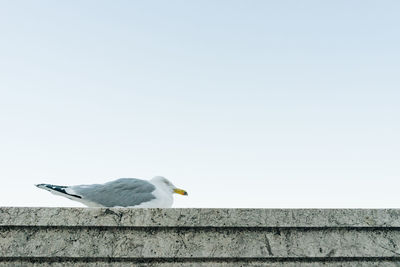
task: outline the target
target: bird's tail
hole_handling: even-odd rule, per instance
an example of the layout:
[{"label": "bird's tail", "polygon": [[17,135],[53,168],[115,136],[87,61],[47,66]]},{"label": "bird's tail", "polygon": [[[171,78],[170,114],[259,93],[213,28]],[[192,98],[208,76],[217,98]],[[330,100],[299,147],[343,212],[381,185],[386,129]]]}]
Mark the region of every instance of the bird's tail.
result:
[{"label": "bird's tail", "polygon": [[54,194],[68,196],[77,197],[75,198],[80,198],[82,197],[77,195],[71,194],[69,194],[65,189],[69,187],[67,186],[61,186],[49,184],[35,184],[37,187],[48,191]]}]

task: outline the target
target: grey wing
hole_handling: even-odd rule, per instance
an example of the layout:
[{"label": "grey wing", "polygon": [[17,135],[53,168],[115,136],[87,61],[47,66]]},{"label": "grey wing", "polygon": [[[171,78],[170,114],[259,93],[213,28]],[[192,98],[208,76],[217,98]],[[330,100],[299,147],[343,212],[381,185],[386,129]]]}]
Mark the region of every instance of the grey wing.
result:
[{"label": "grey wing", "polygon": [[156,198],[152,193],[155,189],[155,186],[147,181],[133,178],[122,178],[120,179],[103,184],[84,185],[72,186],[70,187],[76,195],[81,196],[83,200],[87,200],[101,205],[105,207],[113,207],[117,206],[124,207],[135,206]]}]

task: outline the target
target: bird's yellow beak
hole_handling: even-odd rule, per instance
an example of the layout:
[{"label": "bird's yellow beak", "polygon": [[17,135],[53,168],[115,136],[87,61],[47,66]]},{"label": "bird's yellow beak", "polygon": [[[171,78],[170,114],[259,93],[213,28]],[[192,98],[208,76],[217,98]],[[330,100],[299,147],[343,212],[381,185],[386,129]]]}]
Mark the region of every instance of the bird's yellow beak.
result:
[{"label": "bird's yellow beak", "polygon": [[185,190],[176,188],[173,190],[174,192],[175,193],[183,195],[188,195],[188,194]]}]

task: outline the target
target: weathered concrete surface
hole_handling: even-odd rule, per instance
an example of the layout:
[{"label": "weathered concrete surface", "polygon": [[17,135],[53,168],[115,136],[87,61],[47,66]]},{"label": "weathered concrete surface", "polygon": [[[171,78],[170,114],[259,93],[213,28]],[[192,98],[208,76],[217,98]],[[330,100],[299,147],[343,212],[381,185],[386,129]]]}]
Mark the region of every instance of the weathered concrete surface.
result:
[{"label": "weathered concrete surface", "polygon": [[0,208],[0,266],[63,266],[67,265],[84,266],[130,266],[134,263],[143,266],[314,266],[400,266],[400,210],[358,210],[276,209],[114,209],[98,208],[94,209],[80,208]]},{"label": "weathered concrete surface", "polygon": [[133,266],[160,267],[210,267],[214,266],[223,267],[232,267],[249,266],[253,267],[257,266],[280,267],[315,267],[317,266],[332,267],[396,267],[400,266],[398,262],[388,260],[376,261],[362,261],[358,260],[350,261],[331,261],[326,262],[322,261],[317,262],[315,261],[311,262],[297,261],[296,260],[290,261],[284,261],[280,262],[264,260],[246,261],[238,261],[230,262],[218,261],[188,262],[184,261],[172,262],[166,262],[154,261],[150,262],[146,261],[137,262],[127,261],[119,261],[117,262],[105,259],[107,260],[94,262],[74,261],[66,261],[46,262],[42,261],[32,262],[31,260],[21,261],[0,262],[0,267],[7,266],[16,266],[57,267],[71,266],[84,267],[99,267],[120,266],[124,267]]},{"label": "weathered concrete surface", "polygon": [[169,227],[274,227],[387,227],[400,227],[400,209],[139,209],[117,208],[110,209],[104,208],[32,208],[0,207],[0,226],[115,226],[138,227],[158,227],[162,226]]}]

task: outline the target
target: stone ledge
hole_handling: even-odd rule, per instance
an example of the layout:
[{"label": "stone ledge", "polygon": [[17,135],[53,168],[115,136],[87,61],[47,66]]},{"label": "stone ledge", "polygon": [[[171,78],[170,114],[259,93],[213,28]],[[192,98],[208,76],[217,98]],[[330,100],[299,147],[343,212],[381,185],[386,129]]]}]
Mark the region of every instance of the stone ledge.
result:
[{"label": "stone ledge", "polygon": [[39,261],[0,261],[0,266],[13,266],[11,267],[20,266],[36,266],[45,267],[49,266],[56,267],[74,266],[81,267],[105,267],[114,266],[123,267],[127,266],[156,267],[208,267],[213,266],[224,267],[259,266],[276,267],[314,267],[318,266],[331,267],[355,267],[353,266],[362,267],[399,267],[399,261],[384,260],[374,261],[361,261],[357,260],[345,261],[323,261],[319,262],[311,261],[313,262],[297,261],[284,261],[280,262],[263,260],[253,261],[240,261],[240,260],[233,262],[216,261],[194,262],[181,262],[143,261],[116,261],[108,260],[99,262],[73,261],[57,261],[53,262]]},{"label": "stone ledge", "polygon": [[111,208],[44,208],[0,207],[0,226],[94,226],[143,227],[260,227],[264,228],[273,227],[295,227],[299,228],[328,227],[400,227],[400,209],[394,209],[145,209]]},{"label": "stone ledge", "polygon": [[0,266],[63,266],[67,265],[84,266],[132,266],[132,264],[150,266],[314,266],[318,265],[331,266],[400,266],[400,210],[358,209],[185,209],[116,209],[98,208],[94,209],[82,208],[0,208]]}]

